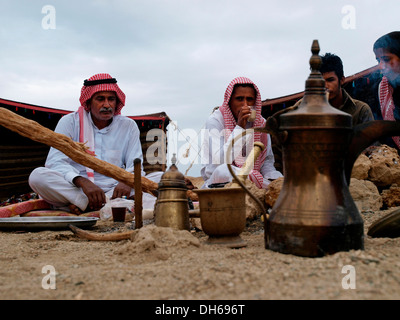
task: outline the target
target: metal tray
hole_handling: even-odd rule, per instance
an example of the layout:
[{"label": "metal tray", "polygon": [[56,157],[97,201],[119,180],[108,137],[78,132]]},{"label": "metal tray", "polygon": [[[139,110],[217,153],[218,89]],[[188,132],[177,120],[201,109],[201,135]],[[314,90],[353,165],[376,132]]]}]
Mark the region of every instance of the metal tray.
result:
[{"label": "metal tray", "polygon": [[76,226],[80,228],[88,228],[96,224],[96,223],[99,218],[95,217],[83,217],[61,216],[56,216],[52,217],[22,217],[0,218],[0,230],[58,230],[69,229],[69,224]]}]

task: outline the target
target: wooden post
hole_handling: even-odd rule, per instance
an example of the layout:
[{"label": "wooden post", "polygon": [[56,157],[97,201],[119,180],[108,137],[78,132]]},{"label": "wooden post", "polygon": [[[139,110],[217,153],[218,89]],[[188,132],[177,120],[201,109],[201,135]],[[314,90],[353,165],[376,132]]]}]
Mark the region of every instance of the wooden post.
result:
[{"label": "wooden post", "polygon": [[167,151],[167,137],[165,127],[165,118],[162,123],[162,138],[163,136],[162,143],[162,147],[161,145],[162,153],[162,171],[164,171],[165,173],[167,166],[167,161],[166,157]]},{"label": "wooden post", "polygon": [[142,215],[142,211],[143,207],[142,203],[142,194],[141,173],[141,161],[138,157],[134,161],[134,180],[135,202],[134,206],[135,214],[135,229],[139,229],[143,226]]}]

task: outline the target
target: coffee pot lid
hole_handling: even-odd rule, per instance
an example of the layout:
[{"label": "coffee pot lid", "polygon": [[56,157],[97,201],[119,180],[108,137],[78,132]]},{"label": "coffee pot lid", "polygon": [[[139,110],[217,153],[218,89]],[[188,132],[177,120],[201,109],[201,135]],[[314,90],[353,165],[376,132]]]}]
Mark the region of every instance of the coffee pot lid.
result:
[{"label": "coffee pot lid", "polygon": [[187,188],[184,175],[179,171],[175,163],[176,161],[175,153],[172,159],[172,163],[168,170],[163,174],[161,178],[159,183],[159,187],[176,187]]}]

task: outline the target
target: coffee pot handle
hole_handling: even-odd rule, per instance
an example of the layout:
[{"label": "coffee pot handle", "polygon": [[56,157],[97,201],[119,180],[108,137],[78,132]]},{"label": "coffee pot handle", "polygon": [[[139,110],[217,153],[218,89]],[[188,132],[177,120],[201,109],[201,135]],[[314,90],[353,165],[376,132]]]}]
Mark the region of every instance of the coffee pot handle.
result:
[{"label": "coffee pot handle", "polygon": [[233,177],[235,183],[244,189],[247,194],[258,204],[261,209],[264,220],[265,222],[268,217],[265,207],[258,198],[256,198],[244,184],[245,179],[246,179],[248,174],[246,174],[249,170],[249,165],[253,165],[260,153],[265,147],[262,143],[256,142],[254,147],[245,162],[240,172],[241,179],[235,174],[231,166],[231,160],[230,158],[231,150],[236,141],[241,138],[249,132],[246,130],[234,137],[229,145],[227,149],[226,156],[226,163],[230,172]]}]

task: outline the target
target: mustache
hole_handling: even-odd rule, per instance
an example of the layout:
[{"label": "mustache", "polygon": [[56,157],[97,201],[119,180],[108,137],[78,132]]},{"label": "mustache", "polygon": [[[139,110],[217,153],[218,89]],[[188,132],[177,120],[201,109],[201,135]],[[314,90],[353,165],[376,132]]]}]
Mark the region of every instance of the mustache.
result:
[{"label": "mustache", "polygon": [[103,112],[111,112],[114,110],[110,107],[103,107],[98,111]]}]

